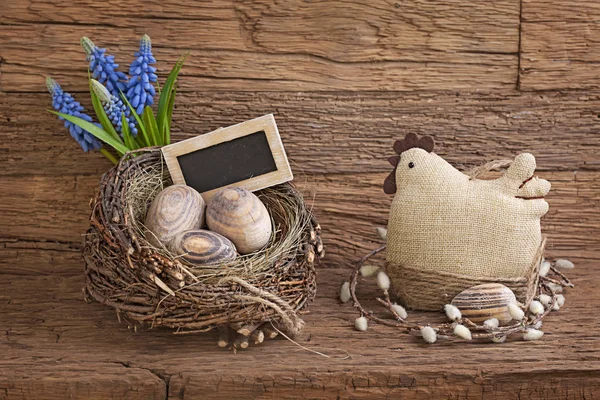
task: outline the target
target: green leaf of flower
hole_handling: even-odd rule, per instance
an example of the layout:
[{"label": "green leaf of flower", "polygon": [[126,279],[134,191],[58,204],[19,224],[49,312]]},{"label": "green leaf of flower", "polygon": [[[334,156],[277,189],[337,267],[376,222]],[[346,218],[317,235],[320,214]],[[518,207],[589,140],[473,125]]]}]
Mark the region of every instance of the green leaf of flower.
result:
[{"label": "green leaf of flower", "polygon": [[111,146],[121,155],[126,153],[131,150],[118,141],[114,139],[111,135],[104,130],[100,128],[96,125],[81,118],[58,112],[52,110],[48,110],[51,112],[78,126],[87,131],[103,142]]},{"label": "green leaf of flower", "polygon": [[[126,97],[124,93],[121,92],[121,96],[123,100],[129,108],[131,113],[135,118],[141,133],[141,139],[143,143],[143,147],[149,147],[153,145],[149,136],[148,131],[145,126],[144,123]],[[140,138],[138,136],[136,139]]]},{"label": "green leaf of flower", "polygon": [[174,96],[174,92],[175,82],[180,71],[189,53],[181,56],[170,72],[160,93],[157,112],[157,124],[159,129],[160,137],[162,138],[162,142],[166,144],[170,143],[170,122],[167,116],[171,97]]},{"label": "green leaf of flower", "polygon": [[165,131],[164,132],[164,140],[166,145],[170,144],[170,128],[172,120],[172,116],[176,94],[177,89],[174,86],[172,93],[172,95],[170,96],[168,105],[167,110],[166,121],[164,124]]},{"label": "green leaf of flower", "polygon": [[157,122],[155,118],[152,110],[150,106],[145,106],[143,113],[142,118],[150,136],[152,145],[156,146],[160,146],[164,145],[158,129]]},{"label": "green leaf of flower", "polygon": [[122,127],[123,139],[124,141],[126,146],[133,150],[137,149],[138,147],[131,135],[129,126],[128,124],[129,122],[126,117],[124,113],[121,115],[122,119]]}]

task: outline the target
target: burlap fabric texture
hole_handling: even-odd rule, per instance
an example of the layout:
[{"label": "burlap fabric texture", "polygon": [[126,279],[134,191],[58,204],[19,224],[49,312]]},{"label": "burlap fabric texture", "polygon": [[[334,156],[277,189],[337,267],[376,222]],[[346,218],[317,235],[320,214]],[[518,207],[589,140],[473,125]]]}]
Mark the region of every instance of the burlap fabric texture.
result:
[{"label": "burlap fabric texture", "polygon": [[386,192],[397,188],[389,216],[387,243],[387,269],[400,302],[409,308],[427,310],[438,310],[461,291],[475,285],[490,282],[502,283],[513,289],[520,301],[527,302],[534,291],[532,287],[537,283],[537,270],[543,251],[540,219],[549,209],[544,197],[551,187],[548,182],[533,176],[536,166],[535,158],[529,153],[519,154],[500,178],[492,180],[475,179],[461,172],[433,152],[433,142],[418,140],[416,135],[408,135],[405,139],[396,143],[395,150],[400,155],[389,162],[396,163],[395,172],[388,178]]}]

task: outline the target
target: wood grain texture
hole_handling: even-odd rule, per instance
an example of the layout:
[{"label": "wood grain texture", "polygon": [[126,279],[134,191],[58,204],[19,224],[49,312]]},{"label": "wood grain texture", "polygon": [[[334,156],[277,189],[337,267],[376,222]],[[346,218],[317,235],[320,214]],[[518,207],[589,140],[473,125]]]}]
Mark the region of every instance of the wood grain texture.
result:
[{"label": "wood grain texture", "polygon": [[[596,267],[600,259],[600,168],[598,132],[600,101],[596,72],[600,7],[595,1],[529,0],[468,1],[464,0],[321,0],[317,1],[219,0],[196,2],[173,0],[121,1],[20,0],[3,2],[0,16],[0,319],[0,399],[61,399],[371,398],[479,398],[590,399],[600,391],[600,342],[594,328],[599,327],[600,281]],[[44,114],[51,104],[42,79],[50,74],[87,106],[86,66],[78,39],[85,34],[112,51],[125,68],[144,32],[153,38],[161,81],[178,56],[189,49],[192,53],[182,71],[181,88],[174,116],[173,140],[181,140],[273,112],[298,184],[306,193],[322,226],[327,255],[319,271],[319,293],[306,318],[307,327],[297,342],[332,356],[328,359],[303,351],[285,340],[274,340],[234,355],[215,346],[217,335],[176,336],[165,330],[129,332],[126,320],[119,324],[111,307],[83,303],[81,245],[87,225],[88,202],[109,163],[98,154],[83,154],[55,117]],[[353,329],[354,309],[338,304],[339,284],[350,275],[346,267],[380,243],[374,228],[386,224],[391,198],[381,191],[394,141],[409,132],[436,137],[436,152],[455,165],[472,165],[529,151],[537,157],[539,175],[553,183],[543,227],[549,237],[548,256],[569,258],[577,263],[572,275],[576,288],[568,293],[566,306],[546,320],[540,342],[472,343],[458,347],[446,342],[427,347],[421,340],[375,325],[362,334]],[[360,298],[374,297],[374,284],[361,287]],[[535,92],[560,87],[568,91]]]},{"label": "wood grain texture", "polygon": [[522,28],[520,74],[520,90],[583,89],[600,88],[597,70],[597,65],[600,60],[600,26],[598,22],[600,15],[600,4],[593,0],[579,1],[575,4],[559,0],[544,1],[540,0],[524,0],[522,15],[523,19]]},{"label": "wood grain texture", "polygon": [[[555,92],[542,94],[509,92],[505,94],[489,93],[395,93],[385,92],[320,94],[316,93],[186,93],[178,97],[173,118],[173,141],[186,139],[265,114],[274,112],[284,146],[297,178],[322,172],[347,174],[392,171],[386,157],[393,155],[392,145],[394,141],[409,132],[432,136],[436,139],[435,152],[454,164],[476,165],[492,159],[511,158],[525,150],[536,155],[538,170],[557,170],[600,169],[600,159],[597,155],[600,103],[600,92],[577,94]],[[98,176],[111,166],[100,154],[84,154],[56,118],[44,112],[50,105],[49,94],[0,94],[0,127],[4,140],[0,141],[0,176],[28,174],[42,175],[87,174]],[[87,100],[88,96],[78,95],[78,99]]]},{"label": "wood grain texture", "polygon": [[[35,398],[36,399],[115,399],[163,400],[167,398],[167,386],[164,380],[149,370],[140,368],[128,368],[125,363],[111,362],[65,362],[56,359],[39,362],[31,359],[17,359],[0,363],[0,396],[4,400]],[[28,346],[21,346],[8,340],[2,347],[16,347],[25,352],[32,349]]]},{"label": "wood grain texture", "polygon": [[104,2],[101,8],[89,1],[74,4],[60,0],[46,2],[20,1],[9,5],[0,18],[0,56],[1,60],[0,91],[42,92],[44,75],[50,75],[60,82],[69,82],[68,90],[87,90],[85,75],[86,65],[78,40],[84,35],[111,49],[123,66],[128,65],[141,34],[148,33],[152,38],[162,77],[181,53],[191,49],[191,55],[182,71],[181,90],[223,91],[234,87],[238,90],[253,91],[261,90],[278,91],[460,89],[513,89],[517,80],[519,0],[501,0],[494,3],[444,0],[404,2],[386,1],[336,1],[304,2],[300,0],[282,2],[241,0],[231,1],[217,0],[196,8],[181,1],[128,3],[126,9],[149,10],[140,17],[134,12],[123,16],[120,1]]},{"label": "wood grain texture", "polygon": [[595,21],[600,13],[600,3],[593,0],[581,0],[576,2],[576,7],[571,3],[561,0],[523,0],[522,18],[524,22],[576,22],[578,21],[591,22]]},{"label": "wood grain texture", "polygon": [[[373,398],[410,396],[418,399],[448,397],[472,399],[501,397],[542,398],[592,398],[600,386],[600,341],[592,328],[600,323],[596,307],[599,300],[600,284],[591,262],[579,263],[571,276],[578,288],[568,293],[565,308],[549,317],[544,325],[545,335],[542,341],[533,344],[521,341],[513,341],[500,345],[473,343],[460,346],[461,357],[457,358],[457,346],[445,341],[428,346],[420,339],[380,326],[371,326],[367,332],[358,332],[352,327],[356,312],[350,305],[340,305],[336,297],[340,281],[348,278],[349,270],[320,269],[318,298],[311,306],[311,312],[303,317],[308,324],[297,342],[329,355],[329,359],[301,350],[285,340],[276,340],[233,354],[216,346],[217,334],[179,336],[162,329],[132,333],[127,328],[127,322],[118,323],[113,309],[99,304],[85,304],[80,290],[82,277],[36,276],[24,281],[22,276],[4,275],[0,283],[0,324],[4,332],[0,345],[3,357],[0,361],[0,375],[24,392],[26,398],[40,398],[45,383],[52,377],[57,387],[75,387],[73,398],[120,398],[128,387],[128,398],[151,398],[147,393],[153,389],[159,399],[166,385],[170,399],[320,398]],[[85,379],[93,371],[99,384],[94,386],[96,396],[85,397]],[[375,297],[376,285],[371,281],[362,284],[359,296],[363,299]],[[34,363],[33,379],[17,379],[18,373]],[[64,391],[54,392],[46,390],[44,398],[65,399]],[[10,390],[7,399],[24,397],[20,392]],[[409,313],[410,320],[423,320],[423,314]],[[376,313],[381,309],[373,302],[366,302]],[[32,289],[39,297],[30,296]]]},{"label": "wood grain texture", "polygon": [[[60,269],[57,263],[72,261],[78,257],[74,252],[81,248],[83,240],[82,236],[87,229],[89,212],[88,203],[96,189],[97,178],[87,176],[59,177],[28,176],[29,185],[22,185],[22,177],[0,177],[0,224],[5,247],[0,247],[0,265],[7,265],[9,273],[30,274],[42,273],[81,274],[83,263],[75,265],[68,263]],[[315,175],[295,180],[297,184],[306,194],[307,200],[314,205],[315,213],[323,228],[323,236],[327,254],[323,267],[332,268],[352,265],[357,259],[378,245],[379,241],[375,231],[376,226],[386,226],[392,196],[383,194],[382,183],[387,173],[373,173],[348,176],[331,174]],[[547,251],[550,256],[581,260],[598,259],[600,230],[600,173],[593,171],[580,171],[576,173],[564,171],[540,173],[554,185],[547,198],[551,209],[542,220],[544,231],[549,237]]]}]

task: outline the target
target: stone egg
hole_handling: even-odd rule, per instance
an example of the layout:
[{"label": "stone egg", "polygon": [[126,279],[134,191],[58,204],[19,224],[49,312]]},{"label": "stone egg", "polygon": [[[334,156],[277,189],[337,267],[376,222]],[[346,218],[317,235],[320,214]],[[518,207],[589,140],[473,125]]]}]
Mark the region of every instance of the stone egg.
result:
[{"label": "stone egg", "polygon": [[175,253],[191,264],[196,265],[210,264],[235,259],[237,252],[234,244],[227,238],[217,233],[206,230],[199,229],[195,230],[189,230],[181,233],[175,236],[170,245],[170,249]]},{"label": "stone egg", "polygon": [[183,232],[188,230],[201,228],[204,222],[205,208],[205,202],[199,193],[193,188],[183,185],[174,185],[166,188],[159,193],[153,201],[146,214],[145,227],[147,228],[146,239],[153,245],[158,247],[161,243],[168,246],[175,236]]},{"label": "stone egg", "polygon": [[475,323],[481,323],[490,318],[497,318],[502,325],[511,322],[512,318],[508,310],[508,305],[517,301],[515,296],[511,289],[501,284],[493,283],[479,285],[474,286],[463,291],[454,297],[451,304],[459,308],[463,316],[468,318]]},{"label": "stone egg", "polygon": [[265,206],[256,195],[245,189],[237,187],[226,187],[215,194],[207,206],[206,219],[209,229],[222,235],[231,240],[241,254],[248,254],[262,249],[268,242],[272,233],[272,225],[270,216]]}]

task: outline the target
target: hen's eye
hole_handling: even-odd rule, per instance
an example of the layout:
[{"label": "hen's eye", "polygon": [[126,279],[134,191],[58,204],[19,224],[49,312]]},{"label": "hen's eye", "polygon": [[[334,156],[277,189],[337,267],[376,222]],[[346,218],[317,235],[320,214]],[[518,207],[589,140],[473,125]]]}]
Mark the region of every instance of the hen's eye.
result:
[{"label": "hen's eye", "polygon": [[409,162],[408,166],[410,167],[408,168],[413,168],[415,166],[414,162]]}]

